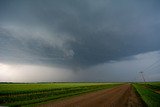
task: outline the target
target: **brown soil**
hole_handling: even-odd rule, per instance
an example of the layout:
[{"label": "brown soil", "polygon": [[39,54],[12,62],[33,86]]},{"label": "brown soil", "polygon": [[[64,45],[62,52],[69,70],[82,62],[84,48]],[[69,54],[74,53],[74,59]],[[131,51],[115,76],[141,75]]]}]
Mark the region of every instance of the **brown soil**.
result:
[{"label": "brown soil", "polygon": [[160,94],[160,90],[158,91],[154,91]]},{"label": "brown soil", "polygon": [[86,94],[79,96],[74,97],[63,100],[51,102],[46,104],[39,105],[39,107],[144,107],[144,106],[141,99],[139,98],[133,89],[133,88],[130,84],[126,84],[124,85],[123,85],[109,89],[99,91]]}]

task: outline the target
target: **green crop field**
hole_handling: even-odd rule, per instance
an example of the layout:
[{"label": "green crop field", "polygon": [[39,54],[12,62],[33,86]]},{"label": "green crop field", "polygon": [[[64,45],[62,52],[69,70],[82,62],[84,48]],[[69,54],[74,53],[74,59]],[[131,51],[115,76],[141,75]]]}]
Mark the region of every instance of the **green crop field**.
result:
[{"label": "green crop field", "polygon": [[32,106],[41,103],[51,100],[55,100],[58,99],[75,95],[77,95],[88,92],[104,89],[113,87],[121,84],[117,83],[31,83],[33,84],[25,83],[27,84],[23,83],[7,83],[5,84],[0,84],[0,105],[3,106]]},{"label": "green crop field", "polygon": [[146,84],[147,87],[155,91],[160,91],[160,82],[152,82],[154,83],[150,83]]},{"label": "green crop field", "polygon": [[143,83],[139,84],[140,83],[133,84],[133,85],[143,100],[147,105],[149,107],[160,107],[160,94],[159,94],[154,91],[160,90],[160,83],[158,82],[155,82],[151,83],[145,83],[141,84]]}]

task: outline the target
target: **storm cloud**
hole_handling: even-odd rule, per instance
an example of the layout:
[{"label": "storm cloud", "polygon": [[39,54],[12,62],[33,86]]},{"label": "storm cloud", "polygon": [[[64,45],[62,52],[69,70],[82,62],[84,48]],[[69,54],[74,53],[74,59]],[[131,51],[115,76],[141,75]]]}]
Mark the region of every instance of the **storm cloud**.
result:
[{"label": "storm cloud", "polygon": [[[0,3],[0,63],[8,66],[17,65],[22,65],[18,67],[25,69],[24,65],[29,69],[28,72],[33,71],[44,73],[51,72],[48,74],[54,74],[54,69],[61,74],[61,71],[70,75],[68,79],[63,80],[63,76],[59,76],[59,79],[42,79],[42,81],[106,81],[132,81],[128,78],[124,79],[116,79],[116,75],[120,74],[129,75],[135,74],[135,72],[140,71],[144,66],[144,68],[156,60],[148,62],[139,63],[139,59],[133,63],[133,70],[129,71],[128,67],[122,64],[121,61],[130,61],[133,56],[152,53],[159,52],[160,48],[160,30],[160,10],[159,6],[160,2],[157,0],[120,0],[122,1],[114,0],[84,0],[86,1],[78,0],[27,0],[1,0]],[[157,53],[147,57],[155,58],[159,54]],[[112,67],[112,61],[117,61],[116,66]],[[41,70],[37,68],[40,66],[45,68]],[[85,77],[85,75],[89,75],[93,75],[89,78]],[[118,65],[123,70],[119,71]],[[41,81],[42,76],[40,76],[38,81]],[[109,76],[102,77],[103,73],[104,74]],[[26,74],[20,70],[22,72],[16,71],[23,74]],[[31,65],[36,67],[36,71],[34,67],[30,67]],[[108,79],[113,76],[115,78]],[[137,67],[137,64],[142,67]],[[156,74],[159,74],[156,70]],[[100,77],[95,77],[96,75]]]}]

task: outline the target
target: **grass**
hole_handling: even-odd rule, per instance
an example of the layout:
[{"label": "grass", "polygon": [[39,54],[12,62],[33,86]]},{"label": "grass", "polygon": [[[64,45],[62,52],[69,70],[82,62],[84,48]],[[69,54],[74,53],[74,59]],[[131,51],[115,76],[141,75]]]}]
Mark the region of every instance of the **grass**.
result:
[{"label": "grass", "polygon": [[145,84],[140,84],[136,83],[138,84],[133,84],[133,85],[136,89],[137,91],[140,95],[143,100],[148,106],[149,107],[160,107],[160,94],[159,94],[155,92],[151,89]]},{"label": "grass", "polygon": [[147,85],[146,86],[151,89],[155,91],[160,91],[160,82],[155,82],[151,83],[147,83]]},{"label": "grass", "polygon": [[0,105],[7,106],[23,106],[31,104],[35,104],[51,100],[53,100],[70,96],[77,95],[84,93],[98,90],[103,89],[110,88],[121,84],[116,84],[100,83],[37,83],[34,84],[0,84]]}]

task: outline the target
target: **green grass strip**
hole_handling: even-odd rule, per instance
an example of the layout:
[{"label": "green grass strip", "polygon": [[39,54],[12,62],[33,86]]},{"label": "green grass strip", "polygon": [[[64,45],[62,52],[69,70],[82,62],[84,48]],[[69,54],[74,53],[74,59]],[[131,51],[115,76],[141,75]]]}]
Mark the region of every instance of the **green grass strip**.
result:
[{"label": "green grass strip", "polygon": [[138,93],[139,93],[141,97],[148,106],[149,107],[160,107],[160,94],[156,93],[150,89],[146,87],[142,84],[133,84],[133,85],[136,89]]}]

